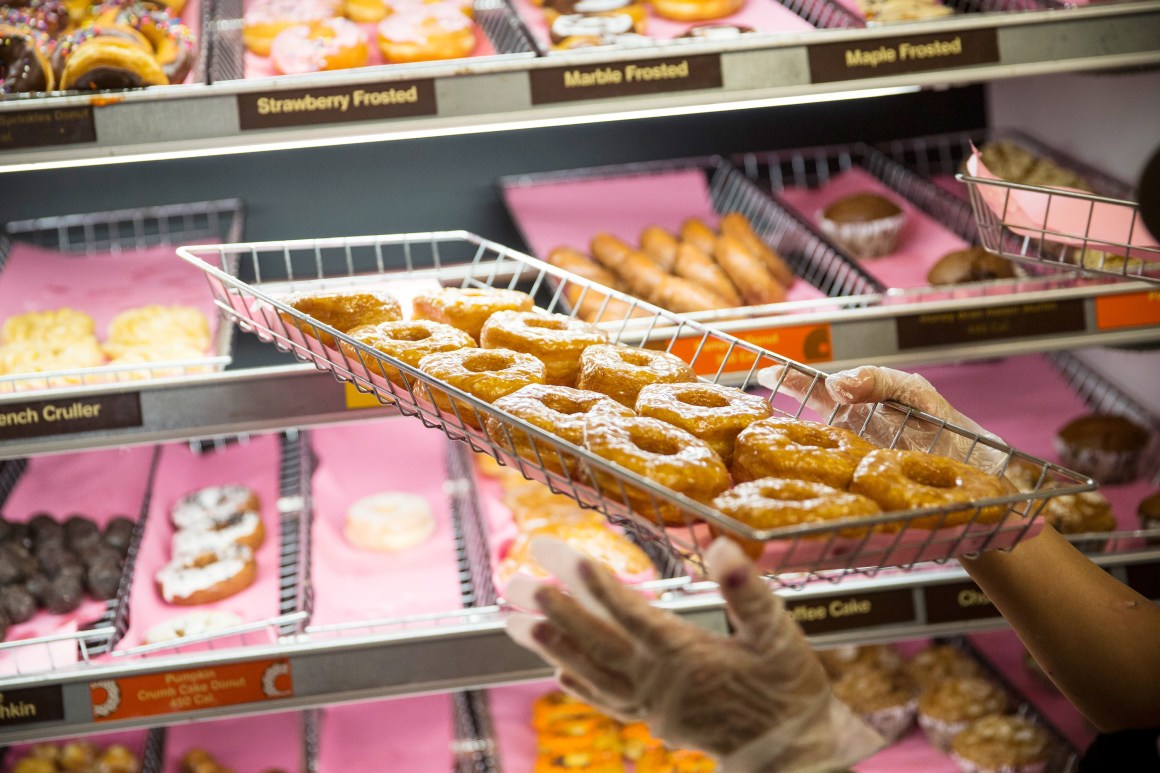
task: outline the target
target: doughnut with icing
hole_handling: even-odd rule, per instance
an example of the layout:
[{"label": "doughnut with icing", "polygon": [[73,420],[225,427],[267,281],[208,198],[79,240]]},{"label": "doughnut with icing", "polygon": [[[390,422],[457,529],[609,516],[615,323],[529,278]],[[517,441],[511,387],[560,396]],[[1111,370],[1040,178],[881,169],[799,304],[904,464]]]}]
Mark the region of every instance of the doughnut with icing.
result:
[{"label": "doughnut with icing", "polygon": [[45,92],[53,90],[56,80],[49,60],[45,52],[50,42],[48,37],[34,30],[9,23],[0,23],[0,94],[16,93]]},{"label": "doughnut with icing", "polygon": [[197,610],[154,625],[145,631],[144,644],[156,644],[188,637],[199,636],[242,624],[242,619],[234,613],[222,610]]},{"label": "doughnut with icing", "polygon": [[7,318],[0,329],[0,343],[5,344],[23,342],[35,343],[44,342],[64,342],[94,336],[95,326],[93,319],[86,313],[65,307],[52,310],[29,312]]},{"label": "doughnut with icing", "polygon": [[209,323],[204,313],[194,307],[151,305],[125,310],[114,316],[109,322],[105,345],[105,350],[112,358],[136,347],[160,344],[184,343],[203,352],[209,349],[211,344]]},{"label": "doughnut with icing", "polygon": [[[543,384],[545,376],[545,365],[531,354],[503,349],[462,348],[454,351],[434,353],[426,356],[417,364],[420,370],[438,380],[490,403],[531,384]],[[450,397],[447,393],[432,386],[430,393],[439,409],[450,416],[457,415],[462,422],[477,429],[481,428],[480,417],[470,404]]]},{"label": "doughnut with icing", "polygon": [[[363,325],[350,330],[348,335],[355,340],[413,367],[418,367],[419,362],[426,356],[438,352],[445,352],[474,346],[475,342],[468,334],[450,325],[426,320],[412,320]],[[411,379],[404,379],[401,371],[364,354],[344,341],[340,341],[340,349],[356,366],[361,360],[371,372],[383,376],[404,389]]]},{"label": "doughnut with icing", "polygon": [[[378,324],[384,322],[401,321],[403,317],[401,306],[393,296],[385,292],[367,292],[341,291],[322,293],[299,293],[280,299],[286,305],[342,333],[348,332],[359,326]],[[308,335],[314,336],[316,332],[320,341],[327,346],[334,346],[333,336],[308,325],[302,325],[301,330]],[[290,328],[299,328],[299,322],[290,314],[278,311],[282,321]]]},{"label": "doughnut with icing", "polygon": [[172,555],[196,555],[208,551],[219,550],[234,544],[242,545],[256,551],[265,539],[265,529],[260,515],[254,511],[241,511],[223,520],[213,520],[205,522],[200,526],[189,527],[180,529],[174,533],[172,545]]},{"label": "doughnut with icing", "polygon": [[378,26],[378,42],[385,60],[394,63],[409,63],[460,58],[470,56],[476,45],[475,23],[458,6],[446,3],[438,3],[429,5],[407,6],[383,19]]},{"label": "doughnut with icing", "polygon": [[340,7],[340,0],[258,0],[248,5],[244,15],[243,42],[248,50],[260,56],[269,56],[273,42],[279,33],[287,27],[297,24],[317,22],[339,15]]},{"label": "doughnut with icing", "polygon": [[[126,89],[168,84],[169,80],[147,44],[143,46],[137,42],[107,34],[96,34],[73,46],[64,62],[58,85],[61,90],[93,90]],[[103,28],[90,28],[98,31]]]},{"label": "doughnut with icing", "polygon": [[773,410],[765,398],[732,387],[698,382],[688,383],[654,384],[640,389],[635,406],[637,414],[658,419],[682,429],[708,443],[727,465],[732,464],[737,435],[755,422],[770,417]]},{"label": "doughnut with icing", "polygon": [[344,535],[349,543],[360,549],[384,552],[396,552],[408,549],[422,543],[433,534],[436,526],[429,502],[423,497],[412,493],[395,491],[378,493],[359,499],[348,508],[344,527]]},{"label": "doughnut with icing", "polygon": [[527,293],[499,288],[449,288],[418,295],[413,300],[414,318],[431,320],[451,325],[471,335],[474,340],[479,341],[483,325],[492,314],[501,311],[532,311],[533,301]]},{"label": "doughnut with icing", "polygon": [[696,373],[684,360],[670,353],[618,344],[600,344],[583,349],[580,356],[580,370],[577,382],[578,389],[605,394],[631,409],[636,405],[638,393],[649,384],[688,382],[696,381]]},{"label": "doughnut with icing", "polygon": [[97,26],[114,27],[133,30],[141,35],[150,45],[153,56],[161,66],[170,84],[183,82],[191,70],[196,58],[196,39],[190,29],[165,10],[150,8],[140,3],[125,4],[111,3],[99,9],[92,22]]},{"label": "doughnut with icing", "polygon": [[841,428],[787,418],[770,418],[755,422],[737,436],[731,470],[736,481],[741,482],[767,477],[789,478],[819,482],[838,489],[847,489],[858,463],[876,447],[852,432]]},{"label": "doughnut with icing", "polygon": [[156,574],[156,584],[163,599],[168,603],[181,606],[190,606],[216,602],[237,594],[252,585],[257,575],[257,568],[253,553],[250,549],[239,545],[234,545],[221,550],[195,555],[176,556]]},{"label": "doughnut with icing", "polygon": [[354,68],[365,66],[369,58],[366,34],[362,27],[352,21],[341,18],[333,18],[302,24],[296,24],[283,29],[274,39],[271,45],[270,58],[278,72],[284,74],[296,74]]},{"label": "doughnut with icing", "polygon": [[485,348],[502,348],[530,354],[541,360],[545,366],[545,383],[573,387],[579,374],[579,360],[581,352],[589,346],[606,343],[609,337],[602,329],[590,323],[561,314],[547,314],[536,311],[521,312],[513,311],[501,311],[491,316],[483,326],[479,343]]},{"label": "doughnut with icing", "polygon": [[260,500],[252,488],[238,484],[204,487],[188,494],[175,504],[171,510],[170,517],[173,524],[177,529],[185,529],[206,531],[229,525],[233,522],[236,516],[243,513],[256,513],[260,511]]}]

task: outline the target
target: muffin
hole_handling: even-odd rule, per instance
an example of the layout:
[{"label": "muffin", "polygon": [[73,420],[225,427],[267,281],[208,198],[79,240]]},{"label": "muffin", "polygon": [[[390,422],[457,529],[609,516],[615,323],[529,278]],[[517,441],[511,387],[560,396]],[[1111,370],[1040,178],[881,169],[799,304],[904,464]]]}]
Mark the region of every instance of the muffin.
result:
[{"label": "muffin", "polygon": [[849,667],[833,686],[833,694],[856,714],[891,743],[901,737],[912,725],[917,707],[916,693],[913,684],[900,669],[891,671],[868,664],[864,663]]},{"label": "muffin", "polygon": [[[1139,503],[1137,511],[1142,529],[1160,529],[1160,491],[1156,491]],[[1160,544],[1160,536],[1146,537],[1148,544]]]},{"label": "muffin", "polygon": [[887,671],[895,671],[901,668],[903,664],[902,658],[894,648],[883,645],[869,645],[865,646],[845,646],[818,652],[818,657],[831,680],[838,680],[842,675],[855,666],[868,665]]},{"label": "muffin", "polygon": [[879,257],[890,254],[896,249],[901,231],[905,221],[905,215],[897,204],[879,195],[870,193],[861,193],[835,200],[818,214],[818,222],[824,234],[854,256],[862,259]]},{"label": "muffin", "polygon": [[1102,485],[1130,482],[1136,478],[1139,458],[1149,439],[1149,431],[1123,416],[1107,414],[1090,414],[1075,419],[1060,429],[1055,438],[1055,444],[1063,465],[1094,478]]},{"label": "muffin", "polygon": [[935,645],[918,653],[904,665],[905,674],[920,691],[936,686],[948,678],[963,677],[977,677],[982,675],[982,670],[978,663],[958,649],[949,645]]},{"label": "muffin", "polygon": [[1024,718],[1015,716],[987,716],[975,722],[954,737],[951,744],[951,756],[964,773],[1041,773],[1046,769],[1051,753],[1051,741],[1047,731]]},{"label": "muffin", "polygon": [[[1057,496],[1047,501],[1042,510],[1044,520],[1062,534],[1066,535],[1110,532],[1116,529],[1117,523],[1110,504],[1102,494],[1093,491],[1070,495]],[[1107,538],[1071,540],[1078,549],[1085,552],[1101,552],[1107,544]]]},{"label": "muffin", "polygon": [[954,736],[974,722],[986,716],[1002,714],[1006,711],[1008,703],[1006,693],[998,686],[987,679],[976,677],[947,678],[924,690],[918,698],[918,720],[932,745],[944,751],[948,750]]}]

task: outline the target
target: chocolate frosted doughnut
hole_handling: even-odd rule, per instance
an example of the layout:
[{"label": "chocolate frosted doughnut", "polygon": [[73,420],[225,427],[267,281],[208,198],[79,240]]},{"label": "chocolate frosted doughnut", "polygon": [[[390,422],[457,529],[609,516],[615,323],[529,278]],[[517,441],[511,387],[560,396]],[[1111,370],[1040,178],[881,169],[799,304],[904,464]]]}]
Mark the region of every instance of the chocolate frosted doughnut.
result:
[{"label": "chocolate frosted doughnut", "polygon": [[963,250],[953,251],[943,256],[930,270],[927,275],[928,283],[935,286],[967,283],[990,280],[1015,278],[1017,275],[1011,262],[987,251],[981,247],[975,246]]},{"label": "chocolate frosted doughnut", "polygon": [[50,38],[55,37],[65,30],[70,23],[68,9],[58,0],[25,0],[16,2],[8,1],[0,10],[0,24],[6,24],[20,28],[30,28]]},{"label": "chocolate frosted doughnut", "polygon": [[55,79],[50,63],[44,52],[48,39],[36,31],[7,24],[0,24],[0,93],[50,92],[55,86]]}]

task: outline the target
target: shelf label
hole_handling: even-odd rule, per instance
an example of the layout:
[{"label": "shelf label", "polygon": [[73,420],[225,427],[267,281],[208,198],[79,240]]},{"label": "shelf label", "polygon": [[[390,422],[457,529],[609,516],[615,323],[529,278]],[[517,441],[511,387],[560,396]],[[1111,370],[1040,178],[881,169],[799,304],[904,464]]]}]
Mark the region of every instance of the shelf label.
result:
[{"label": "shelf label", "polygon": [[1125,566],[1129,586],[1148,599],[1160,602],[1160,563],[1148,563]]},{"label": "shelf label", "polygon": [[250,130],[426,116],[438,113],[433,79],[296,90],[283,90],[237,95],[240,129]]},{"label": "shelf label", "polygon": [[293,696],[293,687],[289,659],[282,658],[136,676],[89,683],[93,721],[97,722],[154,716],[275,700]]},{"label": "shelf label", "polygon": [[926,602],[927,622],[933,624],[1002,617],[991,601],[972,581],[934,585],[924,588]]},{"label": "shelf label", "polygon": [[856,79],[883,77],[925,71],[947,69],[999,62],[999,50],[996,29],[977,29],[938,34],[892,37],[873,41],[815,45],[810,46],[808,51],[812,83],[823,83]]},{"label": "shelf label", "polygon": [[982,308],[900,316],[896,325],[898,350],[902,350],[1015,338],[1078,332],[1086,330],[1083,298],[1064,301],[1014,304]]},{"label": "shelf label", "polygon": [[372,408],[379,408],[383,406],[373,392],[365,392],[361,391],[352,383],[348,382],[344,382],[345,398],[345,405],[348,410]]},{"label": "shelf label", "polygon": [[0,150],[10,150],[83,143],[97,141],[92,106],[80,106],[65,108],[29,110],[0,113]]},{"label": "shelf label", "polygon": [[33,438],[47,436],[142,426],[142,418],[139,393],[126,393],[83,398],[65,398],[0,405],[0,440]]},{"label": "shelf label", "polygon": [[[732,332],[734,336],[746,342],[802,363],[828,362],[832,360],[831,328],[829,324],[813,324]],[[717,338],[696,336],[678,339],[671,348],[672,353],[691,363],[697,375],[713,375],[719,372],[728,373],[745,372],[752,368],[757,358],[755,354],[741,347],[730,348],[729,342]],[[653,343],[650,348],[665,349],[666,343]],[[761,363],[762,368],[776,363],[769,361]]]},{"label": "shelf label", "polygon": [[671,59],[652,59],[629,62],[616,62],[587,65],[576,65],[530,70],[532,105],[617,97],[645,95],[666,92],[677,92],[722,87],[720,55],[698,55]]},{"label": "shelf label", "polygon": [[49,686],[21,689],[6,689],[0,692],[0,729],[16,725],[64,720],[63,701],[63,687],[59,685]]},{"label": "shelf label", "polygon": [[1160,325],[1160,290],[1141,292],[1110,296],[1095,297],[1096,327],[1100,330],[1110,330],[1124,328]]},{"label": "shelf label", "polygon": [[915,610],[913,594],[910,589],[836,595],[786,604],[787,611],[807,635],[893,624],[915,622]]}]

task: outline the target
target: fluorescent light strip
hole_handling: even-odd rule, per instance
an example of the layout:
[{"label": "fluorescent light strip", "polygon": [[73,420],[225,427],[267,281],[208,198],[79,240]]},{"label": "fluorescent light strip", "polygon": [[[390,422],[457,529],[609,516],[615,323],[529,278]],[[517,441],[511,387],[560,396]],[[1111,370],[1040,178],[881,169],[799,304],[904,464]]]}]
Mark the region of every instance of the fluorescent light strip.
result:
[{"label": "fluorescent light strip", "polygon": [[[781,106],[829,102],[912,93],[920,90],[919,86],[905,86],[726,102],[709,104],[622,111],[575,116],[504,121],[476,125],[394,131],[386,130],[380,133],[331,136],[231,145],[225,147],[195,148],[172,151],[134,153],[97,157],[10,164],[4,164],[0,158],[0,174],[6,173],[76,168],[289,150],[425,138],[429,138],[624,121],[651,118],[701,114]],[[100,147],[91,149],[97,153],[108,149]]]}]

